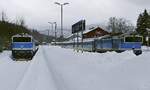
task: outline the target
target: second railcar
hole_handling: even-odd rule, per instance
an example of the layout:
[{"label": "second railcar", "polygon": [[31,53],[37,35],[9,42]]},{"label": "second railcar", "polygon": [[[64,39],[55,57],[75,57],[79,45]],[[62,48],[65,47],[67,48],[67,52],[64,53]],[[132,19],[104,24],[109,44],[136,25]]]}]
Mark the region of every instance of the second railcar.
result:
[{"label": "second railcar", "polygon": [[133,50],[134,54],[138,55],[142,54],[142,50],[141,49],[143,41],[143,37],[141,36],[126,36],[125,35],[124,40],[120,45],[119,49],[124,50]]},{"label": "second railcar", "polygon": [[82,42],[78,42],[78,46],[77,43],[71,42],[62,42],[62,43],[60,42],[56,44],[59,45],[63,47],[68,47],[82,50],[87,51],[93,52],[91,51],[102,52],[113,51],[120,52],[118,53],[128,50],[133,50],[134,54],[138,55],[142,54],[141,45],[142,47],[143,38],[140,36],[134,36],[128,35],[130,36],[105,36],[95,39],[85,40]]}]

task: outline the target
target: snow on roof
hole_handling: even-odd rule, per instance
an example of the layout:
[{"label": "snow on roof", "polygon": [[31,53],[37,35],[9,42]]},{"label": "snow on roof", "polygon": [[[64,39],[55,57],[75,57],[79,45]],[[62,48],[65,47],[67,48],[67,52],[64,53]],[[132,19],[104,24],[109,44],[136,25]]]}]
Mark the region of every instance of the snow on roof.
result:
[{"label": "snow on roof", "polygon": [[[85,34],[94,30],[98,28],[102,29],[103,31],[104,29],[100,27],[94,27],[90,29],[84,31],[83,34]],[[107,32],[107,31],[106,30],[106,32]]]},{"label": "snow on roof", "polygon": [[73,37],[73,34],[70,35],[65,38],[67,38]]},{"label": "snow on roof", "polygon": [[31,37],[31,35],[27,34],[17,34],[15,35],[11,36],[13,37]]},{"label": "snow on roof", "polygon": [[87,33],[94,30],[95,29],[99,27],[95,27],[91,29],[89,29],[84,31],[83,34]]},{"label": "snow on roof", "polygon": [[[72,38],[77,37],[76,33],[75,35],[73,34],[70,35],[66,38]],[[78,37],[81,37],[79,34]]]}]

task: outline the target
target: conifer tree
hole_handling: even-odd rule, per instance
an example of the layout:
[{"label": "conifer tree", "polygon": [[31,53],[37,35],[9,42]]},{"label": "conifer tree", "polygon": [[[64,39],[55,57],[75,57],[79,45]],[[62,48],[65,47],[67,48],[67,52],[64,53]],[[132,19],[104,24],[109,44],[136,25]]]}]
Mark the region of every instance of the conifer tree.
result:
[{"label": "conifer tree", "polygon": [[144,45],[146,42],[145,40],[146,36],[148,36],[148,33],[147,28],[150,28],[150,16],[147,11],[146,8],[143,13],[139,15],[137,22],[137,26],[136,30],[138,34],[143,36],[144,38]]}]

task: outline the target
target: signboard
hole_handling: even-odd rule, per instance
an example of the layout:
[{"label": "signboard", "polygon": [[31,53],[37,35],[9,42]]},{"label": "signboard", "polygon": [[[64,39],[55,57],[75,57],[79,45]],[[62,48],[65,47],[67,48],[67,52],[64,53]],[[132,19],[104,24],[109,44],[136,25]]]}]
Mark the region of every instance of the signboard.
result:
[{"label": "signboard", "polygon": [[82,31],[86,30],[85,29],[85,20],[80,20],[80,21],[72,25],[72,33],[76,33]]}]

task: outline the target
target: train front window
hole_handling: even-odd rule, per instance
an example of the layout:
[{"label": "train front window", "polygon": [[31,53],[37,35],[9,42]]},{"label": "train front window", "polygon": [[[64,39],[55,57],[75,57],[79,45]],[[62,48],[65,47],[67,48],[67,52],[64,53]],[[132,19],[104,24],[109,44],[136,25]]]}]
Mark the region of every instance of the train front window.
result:
[{"label": "train front window", "polygon": [[125,42],[142,42],[142,37],[125,37]]},{"label": "train front window", "polygon": [[29,37],[14,37],[13,40],[13,42],[31,42],[31,38]]}]

